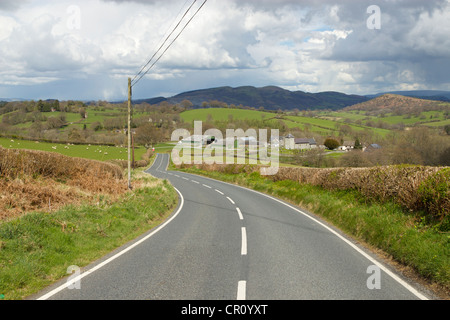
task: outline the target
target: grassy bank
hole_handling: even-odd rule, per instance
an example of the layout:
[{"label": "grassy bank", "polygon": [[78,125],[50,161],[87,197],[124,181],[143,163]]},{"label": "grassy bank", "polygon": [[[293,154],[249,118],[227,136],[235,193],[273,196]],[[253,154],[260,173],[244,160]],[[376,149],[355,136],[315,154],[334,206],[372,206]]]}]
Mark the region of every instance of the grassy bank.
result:
[{"label": "grassy bank", "polygon": [[176,207],[178,198],[172,186],[165,181],[153,178],[139,170],[133,171],[132,178],[133,191],[126,189],[126,180],[120,167],[107,163],[67,157],[55,154],[28,151],[4,150],[0,155],[0,198],[10,200],[0,202],[1,215],[0,224],[0,299],[22,299],[40,290],[66,275],[69,266],[85,266],[161,223]]},{"label": "grassy bank", "polygon": [[260,176],[259,172],[245,173],[231,173],[202,170],[194,166],[178,170],[202,175],[240,185],[278,197],[308,210],[320,216],[357,240],[362,241],[372,247],[381,250],[394,260],[402,265],[407,266],[434,285],[438,287],[448,295],[450,287],[450,238],[448,232],[442,232],[433,224],[423,217],[423,213],[406,211],[400,205],[390,201],[380,203],[376,201],[370,201],[358,191],[352,190],[326,190],[322,187],[309,184],[301,184],[292,180],[280,180],[276,181]]},{"label": "grassy bank", "polygon": [[96,205],[68,206],[54,213],[42,212],[29,213],[20,218],[0,224],[0,294],[6,299],[21,299],[40,290],[57,280],[67,275],[67,268],[72,265],[83,267],[136,237],[160,223],[175,208],[177,201],[176,192],[168,183],[148,177],[139,179],[146,184],[131,192],[124,194],[118,202],[111,202],[102,197]]}]

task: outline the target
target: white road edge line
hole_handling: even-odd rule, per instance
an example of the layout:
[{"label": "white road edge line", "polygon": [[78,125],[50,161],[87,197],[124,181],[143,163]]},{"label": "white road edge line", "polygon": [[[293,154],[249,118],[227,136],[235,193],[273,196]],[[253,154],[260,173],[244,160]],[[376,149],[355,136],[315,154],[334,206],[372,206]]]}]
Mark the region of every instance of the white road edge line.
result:
[{"label": "white road edge line", "polygon": [[296,211],[317,223],[335,235],[354,249],[362,255],[367,259],[377,266],[392,278],[413,294],[417,297],[422,300],[430,300],[405,281],[395,274],[374,258],[365,252],[353,243],[328,226],[306,213],[278,199],[255,190],[237,185],[214,179],[194,174],[190,174],[197,176],[213,181],[236,187],[250,191],[261,195],[271,199],[280,203]]},{"label": "white road edge line", "polygon": [[237,296],[237,300],[246,300],[246,281],[239,281],[238,283]]},{"label": "white road edge line", "polygon": [[75,282],[79,281],[86,276],[98,270],[109,263],[118,258],[127,252],[131,250],[147,240],[158,232],[170,223],[174,219],[175,219],[182,209],[184,205],[184,198],[179,190],[174,187],[174,188],[180,196],[181,200],[179,207],[175,214],[172,217],[159,227],[148,235],[143,238],[135,243],[116,254],[110,258],[92,268],[92,269],[86,271],[77,277],[69,281],[46,294],[36,300],[46,300],[48,299],[57,293],[61,291]]},{"label": "white road edge line", "polygon": [[240,220],[243,220],[243,216],[241,211],[239,210],[241,209],[237,207],[236,209],[238,213]]},{"label": "white road edge line", "polygon": [[241,229],[242,238],[241,255],[247,255],[247,240],[246,229],[247,228],[243,227]]}]

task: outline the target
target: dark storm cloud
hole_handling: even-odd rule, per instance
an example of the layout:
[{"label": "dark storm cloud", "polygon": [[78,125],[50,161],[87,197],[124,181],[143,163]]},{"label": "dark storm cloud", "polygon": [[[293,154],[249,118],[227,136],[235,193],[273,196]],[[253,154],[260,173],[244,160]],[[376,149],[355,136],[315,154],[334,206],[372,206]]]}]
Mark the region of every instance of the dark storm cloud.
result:
[{"label": "dark storm cloud", "polygon": [[29,1],[25,0],[1,0],[0,3],[0,11],[13,11],[18,9],[18,8]]}]

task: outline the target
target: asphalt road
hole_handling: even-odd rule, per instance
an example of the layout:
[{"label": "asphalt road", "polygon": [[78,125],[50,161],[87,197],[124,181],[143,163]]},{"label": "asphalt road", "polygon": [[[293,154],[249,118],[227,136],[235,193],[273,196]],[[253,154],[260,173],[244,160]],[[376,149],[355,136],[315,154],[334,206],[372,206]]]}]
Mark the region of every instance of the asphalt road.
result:
[{"label": "asphalt road", "polygon": [[168,179],[180,194],[180,205],[164,225],[146,234],[84,269],[77,278],[72,276],[75,286],[68,289],[68,282],[64,280],[44,290],[37,298],[62,300],[85,299],[108,299],[221,300],[362,299],[374,300],[427,299],[426,293],[417,285],[401,277],[390,267],[380,263],[375,255],[362,248],[308,212],[266,195],[244,188],[200,176],[167,170],[169,155],[161,153],[147,172],[158,178]]}]

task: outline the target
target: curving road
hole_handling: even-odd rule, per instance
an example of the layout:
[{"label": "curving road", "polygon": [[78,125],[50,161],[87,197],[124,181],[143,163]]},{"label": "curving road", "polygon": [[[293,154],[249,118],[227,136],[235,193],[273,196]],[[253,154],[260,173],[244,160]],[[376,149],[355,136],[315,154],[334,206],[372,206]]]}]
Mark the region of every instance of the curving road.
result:
[{"label": "curving road", "polygon": [[166,223],[90,266],[76,279],[81,287],[69,289],[67,281],[62,281],[44,291],[38,299],[106,299],[223,300],[358,299],[395,299],[427,299],[426,295],[417,286],[406,281],[389,268],[379,263],[373,255],[312,215],[287,203],[252,190],[195,175],[167,170],[169,155],[159,154],[153,165],[147,172],[158,178],[168,179],[177,190],[180,197],[180,205]]}]

